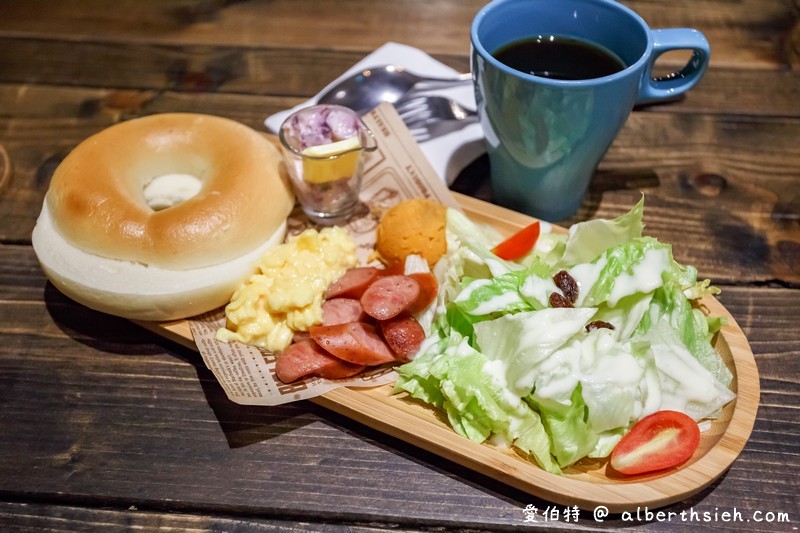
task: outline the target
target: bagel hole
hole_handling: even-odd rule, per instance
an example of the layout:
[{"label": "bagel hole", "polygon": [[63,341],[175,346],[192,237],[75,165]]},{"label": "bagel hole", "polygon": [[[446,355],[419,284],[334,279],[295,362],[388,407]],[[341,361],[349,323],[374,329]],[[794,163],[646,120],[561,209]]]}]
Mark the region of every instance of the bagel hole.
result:
[{"label": "bagel hole", "polygon": [[144,186],[143,191],[145,202],[153,211],[160,211],[175,206],[188,200],[198,194],[202,185],[202,181],[196,176],[192,174],[182,173],[170,173],[157,176],[149,180]]}]

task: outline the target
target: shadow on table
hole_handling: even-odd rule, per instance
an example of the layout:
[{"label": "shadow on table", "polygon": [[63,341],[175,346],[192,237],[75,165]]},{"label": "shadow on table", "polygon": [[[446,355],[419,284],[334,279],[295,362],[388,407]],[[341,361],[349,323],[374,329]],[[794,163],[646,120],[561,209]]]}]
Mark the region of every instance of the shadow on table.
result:
[{"label": "shadow on table", "polygon": [[[561,225],[566,226],[594,218],[605,193],[613,191],[630,190],[636,191],[659,186],[659,179],[657,173],[651,168],[616,170],[598,170],[593,177],[586,195],[578,212],[570,218],[563,221],[556,221]],[[492,203],[494,203],[490,178],[490,164],[488,156],[484,154],[476,159],[462,171],[450,187],[451,190]]]},{"label": "shadow on table", "polygon": [[[70,300],[48,282],[44,292],[44,301],[55,325],[72,339],[92,349],[105,354],[136,358],[138,360],[121,362],[109,356],[107,363],[109,371],[113,372],[115,363],[126,372],[133,372],[131,365],[148,365],[146,360],[168,355],[192,366],[202,388],[207,404],[211,408],[230,447],[237,448],[268,440],[318,421],[317,417],[309,411],[309,403],[302,402],[273,407],[240,405],[230,401],[213,374],[205,365],[200,354],[157,335],[125,319],[91,310]],[[184,367],[177,367],[174,372],[181,372]]]}]

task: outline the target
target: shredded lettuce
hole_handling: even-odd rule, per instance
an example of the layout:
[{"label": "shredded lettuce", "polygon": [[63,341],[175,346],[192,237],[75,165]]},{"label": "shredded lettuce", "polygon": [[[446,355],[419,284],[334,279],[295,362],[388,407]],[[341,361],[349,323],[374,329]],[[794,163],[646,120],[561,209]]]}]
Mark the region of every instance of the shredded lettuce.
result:
[{"label": "shredded lettuce", "polygon": [[[595,220],[574,225],[567,235],[543,233],[533,251],[517,262],[503,260],[492,254],[493,236],[455,210],[447,211],[447,252],[433,269],[441,288],[436,302],[423,318],[428,337],[416,359],[398,368],[397,392],[402,391],[443,411],[456,432],[472,440],[506,443],[530,455],[545,471],[556,473],[585,457],[605,458],[632,424],[644,416],[663,409],[679,409],[697,420],[714,416],[735,396],[728,388],[732,375],[710,342],[725,322],[719,317],[707,317],[691,304],[696,298],[720,292],[707,281],[698,282],[696,269],[676,263],[669,245],[643,235],[643,198],[626,214],[613,220]],[[549,300],[553,292],[564,296],[553,276],[563,269],[577,282],[578,295],[573,308],[552,308]]]}]

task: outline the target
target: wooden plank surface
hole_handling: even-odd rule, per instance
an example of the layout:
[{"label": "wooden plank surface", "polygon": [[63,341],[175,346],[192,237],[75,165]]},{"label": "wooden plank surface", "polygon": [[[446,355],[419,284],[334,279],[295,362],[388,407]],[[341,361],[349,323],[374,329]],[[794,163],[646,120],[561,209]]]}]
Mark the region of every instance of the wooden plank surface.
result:
[{"label": "wooden plank surface", "polygon": [[[110,507],[123,510],[133,505],[142,510],[177,509],[269,517],[290,516],[299,520],[387,520],[407,526],[445,523],[462,528],[491,524],[520,525],[523,507],[530,503],[544,510],[544,502],[306,402],[273,408],[255,408],[231,404],[199,356],[119,319],[92,312],[67,300],[45,281],[28,246],[0,246],[2,320],[0,354],[0,399],[4,407],[0,417],[5,430],[0,436],[0,493],[24,501]],[[731,470],[709,489],[682,504],[704,510],[729,509],[733,500],[742,512],[793,509],[798,501],[793,482],[798,474],[797,441],[786,437],[797,434],[796,399],[800,393],[800,343],[792,326],[800,320],[795,289],[724,287],[720,298],[741,325],[755,354],[761,377],[762,400],[753,435]],[[332,495],[349,494],[332,507]],[[583,521],[594,524],[584,512]],[[625,525],[618,516],[613,524]]]},{"label": "wooden plank surface", "polygon": [[[165,528],[312,531],[377,529],[412,530],[512,529],[523,525],[523,508],[530,503],[544,511],[546,503],[307,402],[281,408],[258,409],[232,405],[196,354],[123,321],[94,313],[67,300],[46,283],[30,247],[30,232],[55,165],[83,138],[119,120],[162,111],[202,111],[231,117],[258,128],[266,115],[298,103],[376,47],[390,40],[417,46],[460,71],[469,69],[468,23],[484,1],[255,0],[244,2],[196,0],[59,0],[51,2],[0,1],[0,142],[8,151],[14,171],[0,193],[0,336],[0,521],[4,530]],[[745,527],[755,531],[790,530],[797,525],[799,460],[797,411],[800,391],[798,185],[800,181],[800,27],[797,0],[627,0],[653,27],[694,26],[705,32],[712,46],[711,68],[702,82],[681,101],[636,110],[602,163],[580,213],[563,223],[622,214],[645,191],[647,232],[674,244],[677,260],[693,264],[723,287],[720,299],[746,333],[760,370],[761,403],[753,434],[741,456],[717,483],[671,510],[739,510],[747,518],[757,511],[791,512],[792,524],[749,521]],[[533,526],[692,531],[706,523],[626,521],[615,515],[600,524],[583,512],[577,525],[560,520]],[[487,162],[481,157],[456,181],[456,190],[491,200]],[[682,61],[681,55],[666,55],[660,68],[670,70]],[[715,523],[711,527],[736,530],[744,524]]]},{"label": "wooden plank surface", "polygon": [[[399,2],[372,2],[368,0],[305,0],[301,3],[288,0],[245,2],[210,2],[203,0],[176,2],[145,0],[134,2],[108,2],[104,0],[63,0],[48,9],[47,17],[42,17],[40,6],[25,0],[5,0],[0,8],[0,32],[7,35],[46,39],[91,40],[137,44],[181,44],[246,46],[259,45],[299,49],[336,49],[363,53],[375,48],[376,42],[398,41],[422,48],[434,55],[466,56],[469,52],[468,30],[473,16],[486,2],[482,0],[451,2],[429,2],[422,0]],[[796,20],[796,8],[790,0],[690,1],[670,2],[669,9],[651,0],[625,1],[654,28],[691,26],[702,29],[713,46],[715,64],[771,68],[787,62],[784,38]],[[299,23],[302,31],[285,31]]]},{"label": "wooden plank surface", "polygon": [[264,531],[318,533],[346,530],[355,533],[374,533],[386,530],[379,527],[346,522],[322,524],[307,521],[286,519],[272,520],[265,518],[250,518],[244,523],[240,517],[221,513],[217,515],[200,515],[152,510],[139,510],[134,504],[126,509],[95,509],[69,505],[50,505],[21,503],[15,502],[10,503],[0,502],[0,524],[13,524],[16,531],[60,531],[69,532],[90,530],[115,531],[141,530],[146,531],[241,531],[244,526],[249,531]]},{"label": "wooden plank surface", "polygon": [[[653,111],[632,116],[604,159],[580,211],[563,225],[595,217],[614,217],[628,210],[644,192],[647,204],[645,223],[653,236],[675,244],[679,260],[696,265],[703,276],[727,283],[784,281],[796,287],[800,280],[800,228],[795,222],[800,203],[796,185],[800,166],[800,119],[763,118],[742,120],[726,115],[681,114]],[[71,117],[0,119],[0,140],[6,147],[14,165],[14,175],[0,199],[0,233],[11,242],[28,242],[50,176],[61,159],[80,141],[117,120],[111,113],[100,113],[88,118]],[[234,98],[215,102],[223,107],[205,107],[206,111],[234,117],[257,128],[265,115],[260,106],[247,108],[247,100],[240,103]],[[492,197],[457,183],[455,188],[488,199]],[[197,109],[198,100],[184,106],[172,105],[173,111]],[[752,142],[764,147],[757,152],[746,149]],[[139,109],[134,116],[148,111]]]}]

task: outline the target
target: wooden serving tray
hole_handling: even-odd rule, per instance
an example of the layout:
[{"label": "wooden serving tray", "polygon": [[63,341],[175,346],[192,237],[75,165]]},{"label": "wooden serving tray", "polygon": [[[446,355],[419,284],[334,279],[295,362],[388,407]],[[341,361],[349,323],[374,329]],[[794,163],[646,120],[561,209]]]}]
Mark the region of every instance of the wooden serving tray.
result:
[{"label": "wooden serving tray", "polygon": [[[606,471],[606,461],[585,459],[564,470],[562,477],[543,471],[533,461],[511,449],[476,443],[458,435],[449,427],[443,416],[432,408],[403,394],[391,395],[392,385],[363,389],[340,388],[310,400],[316,403],[378,430],[541,498],[562,505],[592,510],[602,504],[612,513],[630,511],[646,506],[652,509],[683,500],[705,488],[726,471],[738,456],[751,434],[758,407],[760,391],[757,367],[746,337],[734,319],[714,297],[706,296],[700,302],[709,314],[727,316],[728,324],[714,339],[715,346],[734,375],[732,386],[738,397],[723,409],[722,416],[711,424],[711,428],[703,432],[699,448],[690,460],[677,468],[656,474],[622,478]],[[533,218],[456,193],[456,198],[466,214],[475,222],[488,224],[507,235],[530,223]],[[187,320],[165,323],[138,322],[141,326],[197,351]]]}]

